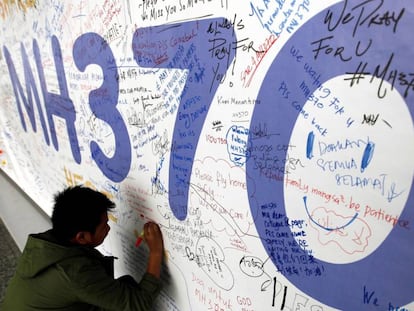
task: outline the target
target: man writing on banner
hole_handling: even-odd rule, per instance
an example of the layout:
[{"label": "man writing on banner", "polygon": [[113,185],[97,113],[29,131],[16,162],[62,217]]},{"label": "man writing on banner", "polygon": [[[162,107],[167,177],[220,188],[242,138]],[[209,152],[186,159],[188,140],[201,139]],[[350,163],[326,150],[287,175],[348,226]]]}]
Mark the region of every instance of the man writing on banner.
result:
[{"label": "man writing on banner", "polygon": [[102,243],[110,230],[107,212],[116,207],[114,203],[101,193],[82,186],[70,187],[55,195],[55,201],[52,217],[52,229],[42,233],[29,235],[27,242],[17,266],[16,271],[7,288],[2,311],[63,310],[67,311],[128,310],[151,310],[155,299],[158,295],[161,288],[160,276],[164,251],[162,236],[159,226],[153,222],[149,222],[144,225],[144,237],[149,249],[149,256],[146,272],[139,283],[128,275],[115,279],[113,275],[113,265],[114,257],[103,256],[95,247]]}]

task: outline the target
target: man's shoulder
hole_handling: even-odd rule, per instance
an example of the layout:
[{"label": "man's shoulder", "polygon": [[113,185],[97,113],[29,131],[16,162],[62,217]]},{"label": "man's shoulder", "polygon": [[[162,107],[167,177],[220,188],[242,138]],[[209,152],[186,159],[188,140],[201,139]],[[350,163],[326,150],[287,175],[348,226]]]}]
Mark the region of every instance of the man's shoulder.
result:
[{"label": "man's shoulder", "polygon": [[85,249],[81,249],[81,251],[77,253],[67,257],[56,263],[56,267],[66,274],[69,278],[84,279],[86,283],[92,279],[103,277],[112,277],[111,273],[113,270],[113,260],[111,260],[107,257],[102,256],[99,252],[93,250]]}]

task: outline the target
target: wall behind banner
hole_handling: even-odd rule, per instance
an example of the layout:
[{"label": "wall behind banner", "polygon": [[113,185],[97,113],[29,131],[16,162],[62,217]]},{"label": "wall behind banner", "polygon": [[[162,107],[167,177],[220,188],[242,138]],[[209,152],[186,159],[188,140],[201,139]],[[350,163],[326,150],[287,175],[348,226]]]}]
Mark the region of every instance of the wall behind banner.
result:
[{"label": "wall behind banner", "polygon": [[0,166],[47,214],[51,214],[53,194],[67,186],[82,184],[104,192],[118,205],[110,217],[112,230],[100,251],[118,257],[116,274],[142,275],[148,254],[146,246],[134,247],[134,240],[146,221],[154,220],[162,227],[166,250],[163,279],[165,285],[155,310],[257,310],[414,310],[413,190],[414,162],[414,76],[412,30],[414,26],[414,5],[409,1],[231,1],[227,0],[81,1],[0,2],[1,37],[0,42]]}]

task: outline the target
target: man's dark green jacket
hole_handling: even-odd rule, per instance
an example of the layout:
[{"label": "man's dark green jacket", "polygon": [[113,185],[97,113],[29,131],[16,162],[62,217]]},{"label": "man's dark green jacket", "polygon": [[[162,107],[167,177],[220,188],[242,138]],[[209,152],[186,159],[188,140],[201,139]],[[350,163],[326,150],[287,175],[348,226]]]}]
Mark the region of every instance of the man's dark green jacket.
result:
[{"label": "man's dark green jacket", "polygon": [[1,311],[24,311],[47,310],[78,311],[113,310],[133,311],[151,310],[154,301],[160,291],[160,280],[149,274],[145,274],[139,284],[133,281],[132,277],[122,277],[114,280],[113,273],[113,257],[105,257],[97,250],[81,246],[63,245],[54,238],[50,230],[42,234],[30,235],[18,263],[16,273],[9,283]]}]

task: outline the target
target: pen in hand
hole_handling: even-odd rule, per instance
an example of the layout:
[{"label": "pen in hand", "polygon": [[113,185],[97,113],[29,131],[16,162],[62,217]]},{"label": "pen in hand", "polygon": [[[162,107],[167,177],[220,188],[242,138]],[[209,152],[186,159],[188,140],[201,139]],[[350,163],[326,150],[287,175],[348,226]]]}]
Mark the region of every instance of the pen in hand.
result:
[{"label": "pen in hand", "polygon": [[139,234],[135,243],[135,247],[139,247],[142,242],[144,238],[144,230],[141,230],[143,231]]}]

